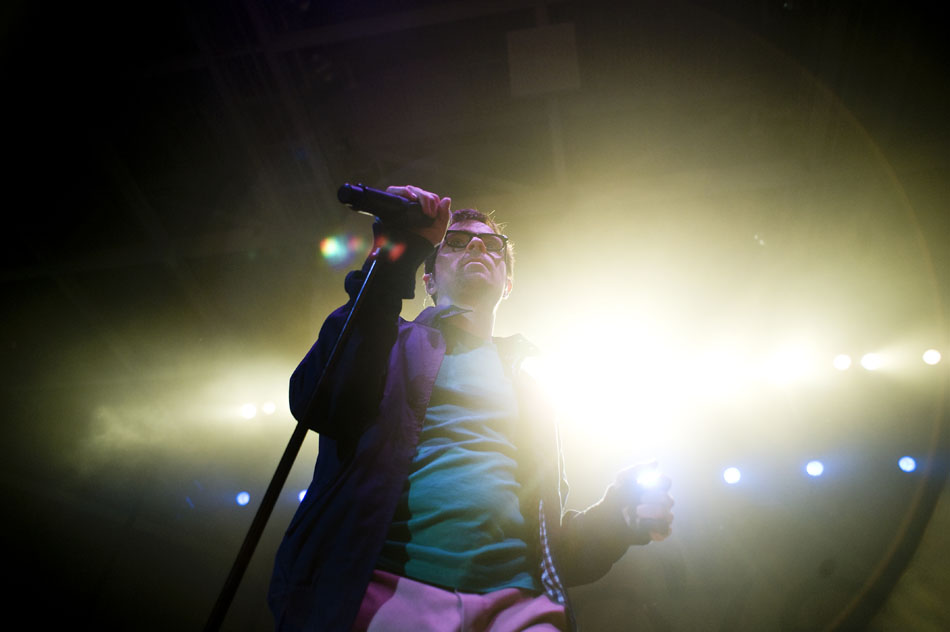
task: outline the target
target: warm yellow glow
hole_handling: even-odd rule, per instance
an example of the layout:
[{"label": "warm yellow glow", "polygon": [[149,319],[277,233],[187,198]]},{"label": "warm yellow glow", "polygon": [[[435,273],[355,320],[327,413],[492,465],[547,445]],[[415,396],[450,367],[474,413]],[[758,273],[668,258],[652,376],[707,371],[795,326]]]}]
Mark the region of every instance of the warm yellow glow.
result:
[{"label": "warm yellow glow", "polygon": [[765,367],[765,373],[770,381],[775,384],[786,385],[810,375],[817,366],[817,355],[812,345],[804,342],[786,344],[778,349],[768,360]]},{"label": "warm yellow glow", "polygon": [[246,419],[251,419],[255,417],[257,413],[257,407],[251,403],[247,403],[242,405],[240,409],[240,416]]}]

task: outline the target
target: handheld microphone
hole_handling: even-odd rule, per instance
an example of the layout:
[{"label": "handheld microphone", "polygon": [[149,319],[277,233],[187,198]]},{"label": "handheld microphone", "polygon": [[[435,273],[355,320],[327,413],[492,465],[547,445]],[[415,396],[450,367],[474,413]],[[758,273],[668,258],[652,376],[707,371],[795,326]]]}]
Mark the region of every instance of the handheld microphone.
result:
[{"label": "handheld microphone", "polygon": [[424,214],[420,203],[360,184],[354,184],[344,183],[338,190],[337,196],[340,202],[357,212],[375,217],[383,224],[395,227],[418,227],[431,225],[435,219]]}]

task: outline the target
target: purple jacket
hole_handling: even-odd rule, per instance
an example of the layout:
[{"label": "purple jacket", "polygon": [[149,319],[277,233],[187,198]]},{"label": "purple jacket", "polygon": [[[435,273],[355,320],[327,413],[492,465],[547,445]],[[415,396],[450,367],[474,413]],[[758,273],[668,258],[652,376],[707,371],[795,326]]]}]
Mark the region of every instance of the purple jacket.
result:
[{"label": "purple jacket", "polygon": [[[279,631],[350,631],[371,576],[410,469],[430,395],[447,346],[440,331],[441,320],[459,312],[458,308],[427,308],[412,323],[399,318],[402,298],[413,298],[415,271],[432,247],[412,236],[400,260],[379,265],[373,286],[353,324],[354,328],[326,394],[315,405],[310,419],[303,418],[319,376],[368,268],[350,273],[345,284],[351,300],[328,316],[315,343],[290,380],[290,406],[295,417],[321,435],[313,480],[288,529],[278,551],[268,599]],[[519,402],[519,436],[512,438],[519,453],[518,475],[522,490],[522,511],[537,537],[534,564],[547,594],[570,609],[565,586],[591,582],[605,574],[631,543],[619,508],[618,493],[612,487],[601,501],[583,512],[561,511],[567,493],[554,416],[528,377],[519,370],[521,361],[534,350],[521,336],[495,340],[504,365],[514,383]]]}]

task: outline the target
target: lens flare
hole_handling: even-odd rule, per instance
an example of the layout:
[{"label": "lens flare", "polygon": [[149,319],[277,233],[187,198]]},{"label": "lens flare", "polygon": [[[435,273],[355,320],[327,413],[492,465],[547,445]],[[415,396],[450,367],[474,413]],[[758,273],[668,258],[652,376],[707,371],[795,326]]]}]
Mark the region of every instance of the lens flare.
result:
[{"label": "lens flare", "polygon": [[246,506],[250,501],[250,497],[249,492],[243,491],[238,493],[235,499],[237,504],[241,506]]},{"label": "lens flare", "polygon": [[932,366],[938,364],[942,358],[941,354],[938,350],[934,349],[929,349],[923,353],[922,359],[925,363]]},{"label": "lens flare", "polygon": [[362,237],[342,234],[328,236],[322,239],[319,245],[320,253],[324,260],[332,266],[337,267],[341,267],[349,265],[355,258],[359,254],[365,250],[366,242]]},{"label": "lens flare", "polygon": [[824,470],[824,466],[821,461],[815,460],[811,460],[805,467],[806,471],[810,476],[815,477],[821,476]]}]

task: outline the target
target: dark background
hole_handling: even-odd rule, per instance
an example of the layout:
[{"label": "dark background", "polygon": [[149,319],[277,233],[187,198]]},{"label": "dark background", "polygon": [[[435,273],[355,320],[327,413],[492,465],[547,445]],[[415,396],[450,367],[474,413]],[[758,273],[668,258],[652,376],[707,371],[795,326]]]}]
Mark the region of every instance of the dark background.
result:
[{"label": "dark background", "polygon": [[[676,413],[703,411],[703,424],[693,427],[672,413],[652,419],[670,433],[653,445],[676,480],[677,529],[670,541],[632,552],[602,581],[574,592],[580,623],[590,630],[948,629],[948,572],[945,413],[950,149],[945,8],[937,2],[698,1],[694,2],[325,2],[248,0],[241,2],[6,4],[2,10],[5,230],[2,327],[5,538],[14,588],[5,590],[10,616],[25,611],[31,628],[90,625],[100,629],[193,629],[203,624],[293,424],[285,407],[286,380],[329,310],[341,302],[344,267],[321,258],[320,240],[335,235],[369,236],[368,220],[339,206],[334,191],[345,180],[376,185],[413,183],[454,197],[455,205],[497,209],[519,249],[516,293],[499,314],[498,333],[523,331],[547,349],[638,348],[623,323],[632,315],[659,314],[683,347],[738,330],[749,349],[766,349],[786,327],[819,327],[839,349],[885,348],[904,358],[937,347],[945,360],[931,370],[909,363],[882,378],[852,370],[843,383],[781,391],[744,389],[714,407],[686,381],[663,396]],[[594,501],[614,470],[632,456],[615,448],[617,433],[637,441],[639,425],[619,430],[569,412],[565,436],[576,507]],[[309,439],[225,626],[232,630],[269,629],[264,595],[273,554],[316,454]],[[803,454],[823,456],[829,471],[821,488],[795,474]],[[626,393],[650,377],[618,369],[610,393],[630,395],[632,412],[648,395]],[[747,487],[724,488],[718,474],[732,462],[748,467]],[[276,412],[243,420],[240,405],[275,401]],[[901,454],[914,454],[921,467],[910,477],[892,467]],[[241,489],[252,494],[249,507],[233,503]],[[577,385],[591,367],[577,363]],[[657,375],[684,381],[679,369]]]}]

